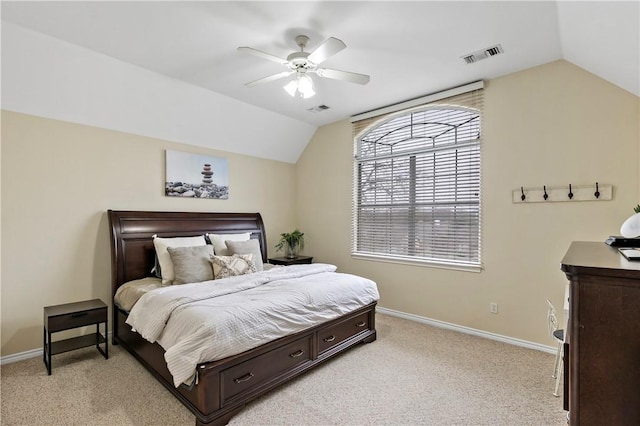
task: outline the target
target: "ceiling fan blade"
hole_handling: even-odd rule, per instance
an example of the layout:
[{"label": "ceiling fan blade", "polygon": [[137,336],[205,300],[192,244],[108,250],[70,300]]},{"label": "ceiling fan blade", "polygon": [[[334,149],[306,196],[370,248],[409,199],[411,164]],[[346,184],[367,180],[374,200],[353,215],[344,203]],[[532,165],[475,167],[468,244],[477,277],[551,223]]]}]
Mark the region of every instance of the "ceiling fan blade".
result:
[{"label": "ceiling fan blade", "polygon": [[311,53],[307,58],[316,65],[321,63],[330,57],[334,55],[342,50],[346,47],[345,43],[338,39],[333,37],[331,37],[326,40]]},{"label": "ceiling fan blade", "polygon": [[368,75],[361,74],[344,71],[337,70],[333,69],[326,69],[320,68],[316,70],[316,74],[321,77],[333,79],[346,81],[363,85],[367,84],[370,80],[370,76]]},{"label": "ceiling fan blade", "polygon": [[245,84],[245,86],[250,87],[252,87],[256,85],[276,80],[290,75],[295,73],[295,71],[286,71],[279,73],[262,78]]},{"label": "ceiling fan blade", "polygon": [[238,51],[254,55],[259,57],[265,59],[285,65],[289,64],[286,59],[277,57],[277,56],[249,47],[238,47]]}]

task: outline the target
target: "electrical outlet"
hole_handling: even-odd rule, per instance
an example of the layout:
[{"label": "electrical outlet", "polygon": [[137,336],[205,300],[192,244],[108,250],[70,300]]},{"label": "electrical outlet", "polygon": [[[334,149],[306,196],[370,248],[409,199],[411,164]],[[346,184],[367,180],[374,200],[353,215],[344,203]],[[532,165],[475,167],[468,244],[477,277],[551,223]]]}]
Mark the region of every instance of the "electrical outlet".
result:
[{"label": "electrical outlet", "polygon": [[490,305],[490,312],[493,314],[498,314],[498,304],[494,302],[491,302]]}]

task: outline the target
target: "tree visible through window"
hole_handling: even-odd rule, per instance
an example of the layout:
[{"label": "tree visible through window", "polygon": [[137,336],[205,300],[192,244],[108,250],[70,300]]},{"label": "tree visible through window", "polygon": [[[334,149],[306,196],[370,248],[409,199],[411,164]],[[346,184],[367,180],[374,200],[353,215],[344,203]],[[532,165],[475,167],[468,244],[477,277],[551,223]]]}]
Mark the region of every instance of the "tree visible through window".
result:
[{"label": "tree visible through window", "polygon": [[380,120],[357,138],[355,162],[355,190],[353,250],[355,254],[381,256],[392,258],[461,265],[480,266],[480,116],[480,110],[461,106],[431,105]]}]

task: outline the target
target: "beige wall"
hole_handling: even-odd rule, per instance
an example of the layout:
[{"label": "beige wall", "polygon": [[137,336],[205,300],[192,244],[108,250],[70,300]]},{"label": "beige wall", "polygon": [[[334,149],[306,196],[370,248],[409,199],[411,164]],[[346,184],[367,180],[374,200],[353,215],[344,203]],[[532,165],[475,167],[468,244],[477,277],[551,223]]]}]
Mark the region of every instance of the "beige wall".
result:
[{"label": "beige wall", "polygon": [[[268,246],[272,251],[278,234],[292,228],[294,221],[294,209],[290,206],[295,195],[294,184],[295,166],[291,164],[220,152],[122,133],[2,111],[2,207],[1,356],[42,347],[42,310],[43,306],[99,297],[106,302],[110,300],[110,253],[107,209],[186,211],[218,211],[261,212],[267,228]],[[178,150],[228,158],[229,164],[230,200],[173,199],[164,196],[164,149]]]},{"label": "beige wall", "polygon": [[[306,233],[306,252],[317,260],[337,264],[341,270],[370,277],[378,283],[381,295],[380,306],[390,309],[538,343],[550,345],[546,330],[546,298],[550,298],[561,311],[566,280],[559,263],[572,240],[603,241],[607,236],[619,233],[619,227],[639,201],[639,98],[565,61],[558,61],[486,82],[485,89],[482,215],[482,258],[484,269],[481,273],[465,272],[352,259],[350,255],[351,193],[353,147],[350,122],[343,121],[319,128],[297,164],[298,196],[297,225]],[[613,201],[557,203],[512,204],[511,191],[521,186],[530,187],[595,184],[597,182],[615,185]],[[499,315],[489,314],[489,302],[499,303]]]}]

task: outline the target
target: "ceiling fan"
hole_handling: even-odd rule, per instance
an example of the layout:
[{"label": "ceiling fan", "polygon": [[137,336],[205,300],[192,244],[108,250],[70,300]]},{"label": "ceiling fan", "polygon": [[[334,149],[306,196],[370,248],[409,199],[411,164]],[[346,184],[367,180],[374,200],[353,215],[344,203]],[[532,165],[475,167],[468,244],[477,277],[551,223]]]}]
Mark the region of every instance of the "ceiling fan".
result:
[{"label": "ceiling fan", "polygon": [[288,70],[244,84],[249,87],[276,80],[296,74],[296,79],[286,85],[285,89],[291,96],[310,97],[314,95],[313,82],[309,75],[313,73],[321,77],[346,81],[363,85],[369,82],[370,76],[356,73],[326,68],[318,68],[320,64],[346,47],[345,43],[336,38],[331,37],[326,40],[312,52],[303,51],[310,39],[304,35],[300,35],[295,38],[296,44],[300,47],[300,51],[291,53],[286,59],[249,47],[239,47],[237,51],[248,53],[286,66]]}]

